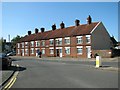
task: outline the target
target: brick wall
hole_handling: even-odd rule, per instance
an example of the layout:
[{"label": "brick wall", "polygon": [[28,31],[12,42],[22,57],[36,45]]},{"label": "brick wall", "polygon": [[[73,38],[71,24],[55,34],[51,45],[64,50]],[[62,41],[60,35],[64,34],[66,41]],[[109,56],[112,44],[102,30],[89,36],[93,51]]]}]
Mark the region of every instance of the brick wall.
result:
[{"label": "brick wall", "polygon": [[97,52],[98,55],[104,58],[110,58],[112,54],[112,51],[110,50],[92,50],[93,57]]}]

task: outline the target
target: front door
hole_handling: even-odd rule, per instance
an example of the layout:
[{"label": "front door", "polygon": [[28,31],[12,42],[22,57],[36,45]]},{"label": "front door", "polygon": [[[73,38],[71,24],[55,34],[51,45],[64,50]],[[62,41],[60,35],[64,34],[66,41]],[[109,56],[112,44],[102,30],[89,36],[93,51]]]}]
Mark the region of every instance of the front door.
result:
[{"label": "front door", "polygon": [[36,56],[38,56],[38,52],[40,51],[37,47],[36,49]]},{"label": "front door", "polygon": [[86,46],[86,50],[87,58],[91,58],[91,46]]},{"label": "front door", "polygon": [[59,57],[59,49],[56,49],[56,53],[57,55],[55,56]]},{"label": "front door", "polygon": [[24,56],[24,49],[22,49],[22,56]]}]

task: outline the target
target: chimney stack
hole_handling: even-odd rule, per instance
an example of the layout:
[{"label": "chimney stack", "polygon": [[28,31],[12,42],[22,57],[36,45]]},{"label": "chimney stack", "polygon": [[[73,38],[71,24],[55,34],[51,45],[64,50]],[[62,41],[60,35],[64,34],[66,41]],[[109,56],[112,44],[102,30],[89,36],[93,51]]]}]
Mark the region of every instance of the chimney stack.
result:
[{"label": "chimney stack", "polygon": [[45,28],[41,28],[41,29],[42,34],[45,30]]},{"label": "chimney stack", "polygon": [[56,25],[54,25],[56,24],[52,25],[52,30],[56,30]]},{"label": "chimney stack", "polygon": [[39,30],[36,28],[35,29],[35,34],[37,34]]},{"label": "chimney stack", "polygon": [[28,31],[28,35],[31,35],[31,31]]},{"label": "chimney stack", "polygon": [[60,25],[61,29],[65,28],[65,25],[62,20],[62,23]]},{"label": "chimney stack", "polygon": [[75,26],[79,26],[80,21],[77,19],[75,21]]},{"label": "chimney stack", "polygon": [[91,24],[92,23],[92,19],[90,15],[89,15],[87,19],[87,24]]}]

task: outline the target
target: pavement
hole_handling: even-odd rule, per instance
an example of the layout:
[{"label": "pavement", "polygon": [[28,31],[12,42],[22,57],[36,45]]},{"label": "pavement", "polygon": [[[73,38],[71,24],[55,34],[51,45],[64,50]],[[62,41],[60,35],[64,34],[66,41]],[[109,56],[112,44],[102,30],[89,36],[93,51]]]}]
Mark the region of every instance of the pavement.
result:
[{"label": "pavement", "polygon": [[11,79],[15,74],[17,70],[18,72],[18,67],[16,65],[12,64],[12,65],[9,69],[5,69],[0,71],[1,78],[0,79],[1,80],[0,83],[0,89],[1,89],[7,85],[10,80],[12,83]]},{"label": "pavement", "polygon": [[[16,56],[12,56],[13,60],[18,59],[27,59],[25,60],[30,59],[38,59],[43,60],[58,61],[69,61],[67,62],[71,61],[75,62],[73,61],[84,61],[84,62],[88,61],[95,62],[95,58],[90,59],[80,58],[70,58],[66,57],[68,58],[61,57],[63,58],[57,57],[42,57],[42,59],[41,59],[37,57],[30,57],[24,56],[26,57]],[[1,89],[3,85],[4,86],[15,73],[16,72],[16,68],[14,65],[8,70],[4,70],[0,71],[0,75],[2,75],[2,82],[0,83],[0,87]],[[120,69],[117,68],[119,67],[111,67],[103,66],[99,68],[95,68],[97,69],[104,70],[119,71]],[[118,58],[103,58],[101,59],[105,62],[118,62],[120,58],[120,57],[116,57]],[[96,67],[94,66],[90,66],[94,68]]]}]

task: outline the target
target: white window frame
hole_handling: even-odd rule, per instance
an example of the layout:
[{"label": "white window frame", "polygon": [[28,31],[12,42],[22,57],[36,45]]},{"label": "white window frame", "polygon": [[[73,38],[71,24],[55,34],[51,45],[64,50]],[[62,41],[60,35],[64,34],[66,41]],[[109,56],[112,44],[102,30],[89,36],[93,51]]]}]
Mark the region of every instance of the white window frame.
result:
[{"label": "white window frame", "polygon": [[[54,54],[54,48],[50,48],[49,51],[50,49],[50,54]],[[52,52],[51,53],[51,51],[52,51]]]},{"label": "white window frame", "polygon": [[[49,45],[52,46],[54,45],[54,39],[50,39],[49,41]],[[52,44],[52,42],[53,42],[53,43]]]},{"label": "white window frame", "polygon": [[28,54],[28,49],[25,49],[25,54]]},{"label": "white window frame", "polygon": [[[77,54],[83,55],[81,54],[83,54],[83,46],[78,46],[76,47],[77,49]],[[81,49],[82,51],[82,52],[78,52],[78,49]]]},{"label": "white window frame", "polygon": [[34,48],[31,48],[31,54],[34,54]]},{"label": "white window frame", "polygon": [[56,45],[62,45],[62,38],[58,38],[54,40],[56,40]]},{"label": "white window frame", "polygon": [[25,46],[27,49],[28,45],[28,42],[25,42]]},{"label": "white window frame", "polygon": [[[83,42],[83,41],[82,37],[84,36],[79,36],[75,37],[77,38],[77,44],[82,44]],[[79,41],[80,41],[80,42],[79,43]]]},{"label": "white window frame", "polygon": [[40,41],[35,41],[35,46],[38,47],[40,46]]},{"label": "white window frame", "polygon": [[41,42],[41,46],[45,46],[45,40],[42,40]]},{"label": "white window frame", "polygon": [[20,49],[17,49],[17,53],[20,54]]},{"label": "white window frame", "polygon": [[[65,37],[64,39],[64,43],[68,45],[69,43],[70,45],[70,37]],[[69,40],[68,41],[68,42],[65,41]]]},{"label": "white window frame", "polygon": [[[65,47],[65,53],[68,55],[70,55],[70,47]],[[67,52],[67,50],[68,50],[68,51]]]},{"label": "white window frame", "polygon": [[[86,35],[86,42],[87,44],[91,43],[91,35]],[[88,39],[88,43],[87,41]]]},{"label": "white window frame", "polygon": [[18,42],[17,47],[20,48],[20,43],[19,44]]},{"label": "white window frame", "polygon": [[42,55],[43,54],[45,54],[45,48],[41,48]]},{"label": "white window frame", "polygon": [[24,47],[24,42],[21,43],[22,47],[23,49]]},{"label": "white window frame", "polygon": [[34,47],[34,41],[31,41],[30,44],[31,47]]}]

